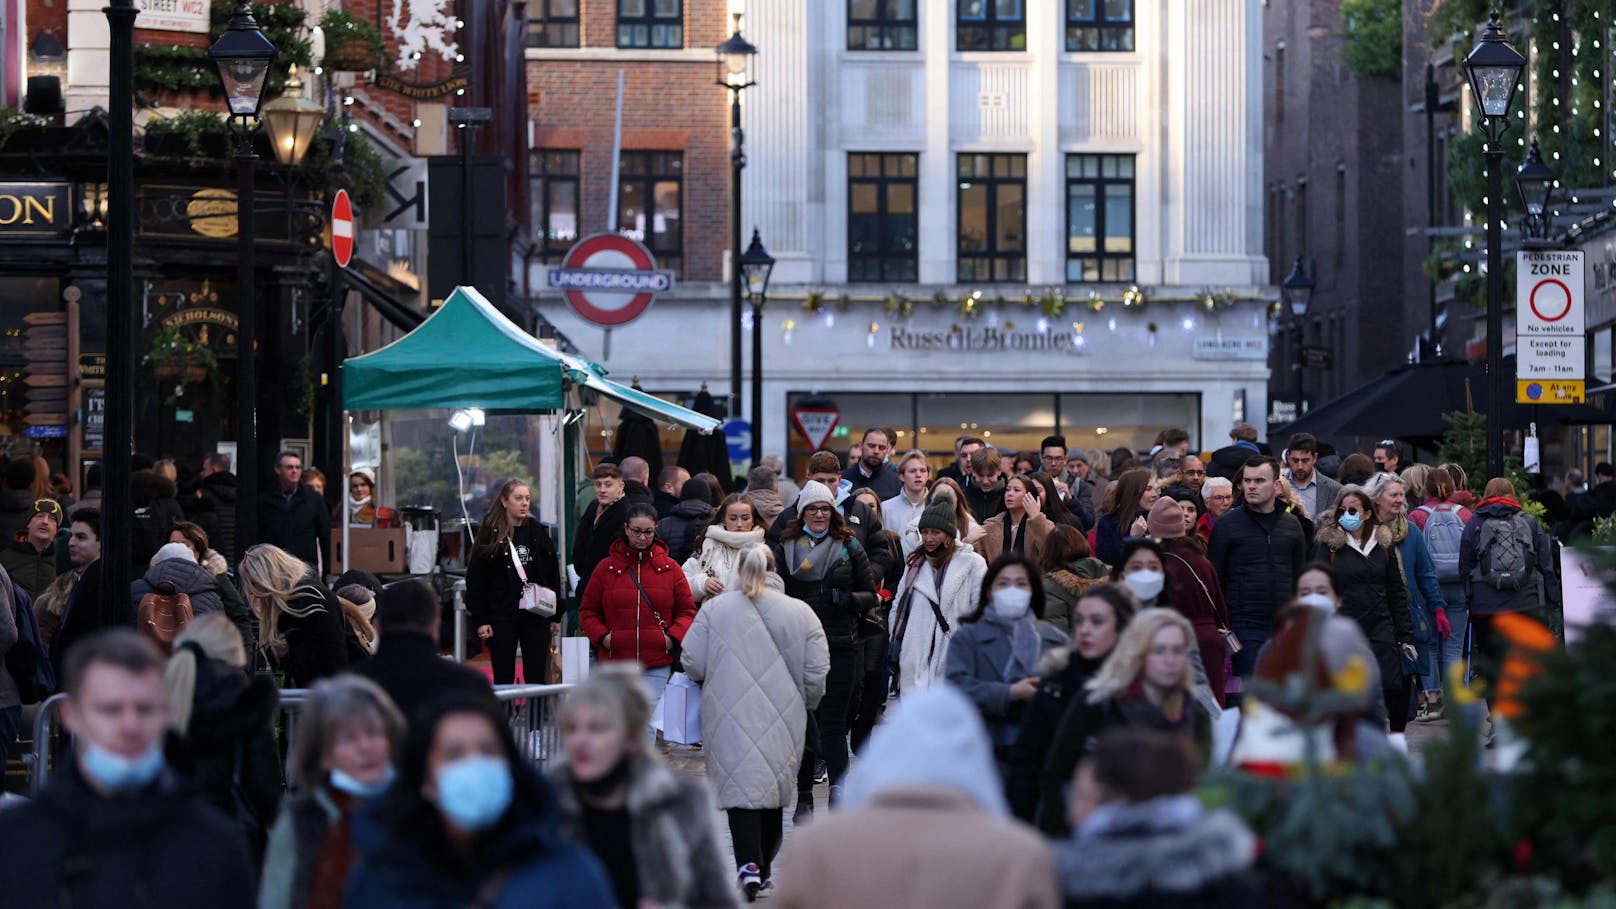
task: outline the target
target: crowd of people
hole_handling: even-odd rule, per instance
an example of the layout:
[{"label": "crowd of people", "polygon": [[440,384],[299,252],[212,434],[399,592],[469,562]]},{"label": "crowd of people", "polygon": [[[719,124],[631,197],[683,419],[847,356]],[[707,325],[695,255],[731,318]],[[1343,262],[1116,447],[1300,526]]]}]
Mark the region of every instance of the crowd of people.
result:
[{"label": "crowd of people", "polygon": [[[0,891],[9,905],[169,904],[291,906],[724,906],[771,897],[790,905],[1241,905],[1255,892],[1253,835],[1230,812],[1206,809],[1191,793],[1202,770],[1221,761],[1264,770],[1296,760],[1294,704],[1269,694],[1293,674],[1348,691],[1352,704],[1307,729],[1346,762],[1388,752],[1409,723],[1441,720],[1450,670],[1495,682],[1504,644],[1495,616],[1546,613],[1558,604],[1556,543],[1506,478],[1490,478],[1476,497],[1458,466],[1415,464],[1390,440],[1367,455],[1321,458],[1318,440],[1297,434],[1273,457],[1242,424],[1224,449],[1195,455],[1184,430],[1164,430],[1149,451],[1077,452],[1052,435],[1034,453],[1001,452],[968,435],[936,476],[924,451],[895,452],[892,431],[870,427],[853,459],[816,451],[799,481],[759,465],[739,484],[670,467],[655,477],[639,457],[596,465],[565,562],[522,480],[493,488],[465,568],[470,627],[489,654],[489,675],[440,657],[441,602],[428,585],[327,572],[332,519],[386,523],[372,473],[355,471],[335,515],[294,452],[281,453],[253,536],[235,531],[229,460],[213,455],[181,496],[173,463],[142,463],[135,486],[138,575],[130,592],[101,590],[99,510],[55,491],[32,499],[39,464],[15,461],[3,470],[0,522],[16,539],[0,556],[0,651],[37,652],[38,671],[0,671],[0,736],[15,741],[22,706],[59,687],[74,747],[38,798],[0,813]],[[560,708],[561,753],[547,769],[525,760],[489,681],[545,680],[569,594],[596,665]],[[650,716],[677,671],[700,686],[703,781],[667,767]],[[306,689],[293,736],[278,724],[278,688]],[[828,783],[829,805],[815,805],[815,783]]]}]

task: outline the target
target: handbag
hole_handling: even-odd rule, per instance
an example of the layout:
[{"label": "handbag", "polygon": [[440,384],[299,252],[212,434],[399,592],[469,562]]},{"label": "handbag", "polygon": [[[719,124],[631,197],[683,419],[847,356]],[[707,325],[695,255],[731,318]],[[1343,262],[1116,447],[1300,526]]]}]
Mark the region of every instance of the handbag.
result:
[{"label": "handbag", "polygon": [[508,549],[514,566],[523,585],[518,604],[521,610],[531,612],[542,618],[552,618],[556,613],[556,596],[554,592],[539,585],[530,582],[520,561],[513,541],[508,541]]},{"label": "handbag", "polygon": [[1220,618],[1217,614],[1216,601],[1211,595],[1209,590],[1187,561],[1175,553],[1166,553],[1184,564],[1203,591],[1213,611],[1214,621],[1218,623],[1217,630],[1223,642],[1227,654],[1231,656],[1240,652],[1243,648],[1243,644],[1229,625],[1229,621],[1226,615]]}]

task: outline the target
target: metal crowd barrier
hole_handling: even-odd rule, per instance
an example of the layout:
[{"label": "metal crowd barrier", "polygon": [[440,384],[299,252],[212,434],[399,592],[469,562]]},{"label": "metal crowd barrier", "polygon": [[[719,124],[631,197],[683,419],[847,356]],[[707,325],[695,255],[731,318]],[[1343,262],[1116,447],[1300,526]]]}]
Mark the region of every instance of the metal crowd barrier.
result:
[{"label": "metal crowd barrier", "polygon": [[[504,707],[508,725],[520,751],[526,759],[535,764],[546,762],[560,754],[559,711],[560,703],[572,685],[494,685],[494,694]],[[36,796],[43,790],[53,767],[59,762],[70,759],[70,742],[59,721],[59,713],[66,694],[56,694],[39,706],[34,723],[33,751],[24,758],[30,777],[30,793]],[[308,689],[285,689],[280,691],[280,727],[287,754],[297,733],[298,714],[308,697]]]}]

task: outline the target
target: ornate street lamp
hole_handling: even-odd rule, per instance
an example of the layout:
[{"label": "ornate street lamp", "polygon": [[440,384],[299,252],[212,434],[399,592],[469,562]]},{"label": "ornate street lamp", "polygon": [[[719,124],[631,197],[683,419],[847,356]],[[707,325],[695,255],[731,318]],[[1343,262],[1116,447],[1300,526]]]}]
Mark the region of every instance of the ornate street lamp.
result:
[{"label": "ornate street lamp", "polygon": [[243,2],[238,5],[223,34],[209,49],[209,56],[218,71],[231,116],[247,120],[256,119],[262,105],[270,67],[278,51],[263,34],[252,12],[250,3]]},{"label": "ornate street lamp", "polygon": [[283,165],[295,167],[301,163],[326,113],[324,107],[302,96],[303,84],[294,65],[290,70],[283,95],[264,105],[262,114],[277,160]]},{"label": "ornate street lamp", "polygon": [[1516,187],[1527,216],[1524,234],[1539,240],[1546,240],[1550,232],[1550,206],[1553,194],[1558,182],[1556,173],[1544,164],[1538,142],[1534,139],[1531,144],[1525,162],[1518,170],[1515,179]]},{"label": "ornate street lamp", "polygon": [[763,370],[762,343],[763,326],[762,313],[771,274],[776,261],[764,248],[758,231],[755,227],[750,244],[738,261],[752,304],[753,326],[752,344],[751,411],[752,464],[761,463],[763,434],[762,429]]},{"label": "ornate street lamp", "polygon": [[[741,179],[745,161],[740,101],[741,92],[757,83],[751,77],[752,63],[759,50],[740,34],[740,14],[734,14],[734,32],[730,38],[715,47],[717,70],[716,83],[730,92],[732,141],[731,162],[731,257],[739,258],[741,247]],[[740,412],[740,390],[742,366],[741,331],[742,309],[742,278],[738,261],[732,261],[731,288],[731,357],[730,416],[738,419]]]},{"label": "ornate street lamp", "polygon": [[1293,316],[1298,320],[1306,316],[1315,284],[1314,280],[1307,272],[1302,256],[1298,256],[1293,264],[1293,268],[1281,285],[1282,294]]}]

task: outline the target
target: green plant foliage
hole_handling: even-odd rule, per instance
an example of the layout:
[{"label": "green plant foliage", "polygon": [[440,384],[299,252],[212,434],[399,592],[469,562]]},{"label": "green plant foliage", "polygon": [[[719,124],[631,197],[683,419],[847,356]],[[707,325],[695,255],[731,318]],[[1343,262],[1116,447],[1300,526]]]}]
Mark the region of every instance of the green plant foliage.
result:
[{"label": "green plant foliage", "polygon": [[365,57],[374,60],[380,56],[383,46],[382,34],[375,24],[337,7],[332,7],[322,17],[319,24],[326,37],[327,58],[332,56],[338,48],[354,42],[361,44],[365,49]]},{"label": "green plant foliage", "polygon": [[41,128],[48,125],[48,121],[43,118],[25,112],[16,107],[8,106],[0,106],[0,149],[4,148],[8,140],[19,130]]},{"label": "green plant foliage", "polygon": [[1447,426],[1442,435],[1439,446],[1439,458],[1441,462],[1458,464],[1475,485],[1475,478],[1486,478],[1486,415],[1475,411],[1473,407],[1467,406],[1466,410],[1442,414],[1443,421]]},{"label": "green plant foliage", "polygon": [[1400,0],[1342,0],[1340,7],[1343,43],[1342,52],[1343,62],[1350,71],[1361,77],[1400,78],[1402,66],[1402,16]]},{"label": "green plant foliage", "polygon": [[341,166],[335,162],[332,139],[322,131],[316,134],[304,159],[299,178],[310,189],[323,190],[329,184],[347,189],[354,204],[363,211],[371,211],[382,204],[387,183],[385,166],[373,143],[363,131],[349,130],[344,136]]},{"label": "green plant foliage", "polygon": [[[223,96],[216,73],[208,56],[207,48],[175,45],[141,45],[136,48],[135,84],[137,88],[150,91],[195,92],[204,91],[215,97]],[[276,48],[278,52],[267,81],[267,95],[273,97],[283,92],[289,66],[309,67],[311,63],[309,39],[302,37],[307,13],[296,3],[255,3],[252,9],[264,35]],[[220,37],[236,7],[232,2],[214,2],[210,8],[210,43]]]},{"label": "green plant foliage", "polygon": [[233,148],[234,135],[228,122],[215,111],[195,109],[182,112],[171,118],[150,120],[146,127],[147,134],[156,136],[173,135],[183,137],[188,155],[203,156],[216,153],[208,146],[215,148]]}]

